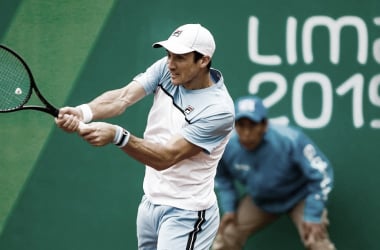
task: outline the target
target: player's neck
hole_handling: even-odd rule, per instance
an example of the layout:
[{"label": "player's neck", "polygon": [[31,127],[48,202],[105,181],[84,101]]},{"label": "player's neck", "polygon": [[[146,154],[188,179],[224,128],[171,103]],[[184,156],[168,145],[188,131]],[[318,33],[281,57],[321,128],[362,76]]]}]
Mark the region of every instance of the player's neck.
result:
[{"label": "player's neck", "polygon": [[183,84],[183,87],[189,90],[194,90],[207,88],[213,85],[214,84],[210,76],[209,72],[205,73],[207,74],[203,74],[193,79],[189,82],[185,84]]}]

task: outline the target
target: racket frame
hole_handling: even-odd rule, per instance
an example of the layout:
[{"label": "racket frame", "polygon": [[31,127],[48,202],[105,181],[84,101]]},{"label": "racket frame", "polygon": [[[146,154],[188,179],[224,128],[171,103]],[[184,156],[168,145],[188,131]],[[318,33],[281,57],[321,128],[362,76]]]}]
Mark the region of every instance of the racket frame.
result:
[{"label": "racket frame", "polygon": [[[38,88],[33,76],[31,70],[23,58],[17,53],[15,51],[4,45],[0,44],[0,48],[6,50],[16,57],[22,64],[27,72],[29,77],[31,86],[30,86],[28,94],[24,101],[20,106],[6,110],[0,110],[0,113],[13,112],[23,110],[35,110],[47,113],[55,117],[57,117],[59,112],[60,111],[47,101]],[[32,95],[33,91],[36,94],[39,99],[45,106],[29,105],[25,105],[30,99]]]}]

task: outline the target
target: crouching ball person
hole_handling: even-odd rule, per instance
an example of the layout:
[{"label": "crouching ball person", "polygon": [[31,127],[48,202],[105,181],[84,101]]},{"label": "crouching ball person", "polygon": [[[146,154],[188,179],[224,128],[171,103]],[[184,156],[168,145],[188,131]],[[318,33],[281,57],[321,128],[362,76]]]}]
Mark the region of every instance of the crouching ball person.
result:
[{"label": "crouching ball person", "polygon": [[[306,249],[319,250],[331,250],[336,249],[329,238],[327,229],[328,223],[326,204],[330,192],[333,186],[333,170],[329,161],[313,141],[298,129],[292,127],[269,124],[267,117],[267,111],[260,98],[253,96],[244,96],[235,101],[235,131],[228,144],[218,167],[216,178],[216,188],[222,215],[219,231],[213,246],[212,250],[235,250],[242,249],[247,239],[266,226],[285,214],[289,216],[293,222]],[[234,185],[238,180],[245,188],[246,194],[239,200],[240,195]]]},{"label": "crouching ball person", "polygon": [[[209,250],[219,227],[219,211],[214,186],[214,181],[217,165],[233,130],[234,120],[234,106],[223,79],[221,72],[211,67],[211,59],[215,50],[215,43],[212,34],[200,24],[187,24],[177,28],[168,39],[154,44],[154,48],[163,47],[167,55],[153,63],[144,73],[139,74],[128,84],[118,89],[108,91],[88,103],[74,107],[61,108],[56,122],[59,127],[68,132],[78,131],[79,135],[93,146],[101,146],[113,143],[127,154],[145,165],[145,173],[143,185],[144,195],[138,208],[137,223],[138,250],[191,250]],[[124,127],[106,122],[90,122],[120,115],[129,107],[147,96],[153,96],[154,100],[148,115],[147,122],[143,138],[139,138]],[[134,117],[130,117],[130,123],[136,122]],[[79,120],[89,124],[80,126]]]}]

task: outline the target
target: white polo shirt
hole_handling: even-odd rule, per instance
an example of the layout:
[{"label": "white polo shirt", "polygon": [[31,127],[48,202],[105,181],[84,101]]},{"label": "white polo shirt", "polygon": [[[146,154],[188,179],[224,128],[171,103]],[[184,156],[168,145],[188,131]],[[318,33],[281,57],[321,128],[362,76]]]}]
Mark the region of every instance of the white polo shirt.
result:
[{"label": "white polo shirt", "polygon": [[154,94],[154,101],[149,113],[144,138],[154,143],[165,144],[173,135],[180,134],[188,141],[204,149],[204,151],[190,158],[180,162],[163,171],[158,171],[146,165],[143,188],[146,195],[153,204],[166,205],[189,210],[197,211],[207,209],[216,203],[216,197],[214,190],[214,180],[217,165],[223,153],[233,128],[234,120],[234,109],[233,102],[224,84],[223,78],[220,72],[214,69],[210,71],[214,84],[209,88],[194,90],[188,90],[180,86],[176,86],[171,83],[170,73],[167,67],[167,58],[164,57],[152,65],[143,73],[133,79],[142,84],[147,94]]}]

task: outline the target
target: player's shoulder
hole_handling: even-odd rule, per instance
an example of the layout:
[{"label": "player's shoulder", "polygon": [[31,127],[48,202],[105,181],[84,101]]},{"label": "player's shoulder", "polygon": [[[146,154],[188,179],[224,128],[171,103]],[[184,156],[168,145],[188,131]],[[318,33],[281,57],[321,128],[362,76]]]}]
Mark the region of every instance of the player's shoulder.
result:
[{"label": "player's shoulder", "polygon": [[220,110],[230,113],[234,114],[234,103],[232,98],[225,84],[222,74],[219,70],[215,69],[211,69],[211,70],[215,84],[211,89],[207,98],[211,103],[210,107],[211,109]]},{"label": "player's shoulder", "polygon": [[213,117],[216,119],[222,119],[221,117],[234,120],[234,114],[235,116],[234,108],[234,104],[232,98],[227,90],[224,86],[222,82],[216,82],[215,85],[207,89],[201,89],[198,93],[194,95],[190,95],[189,99],[189,103],[192,103],[202,116]]}]

